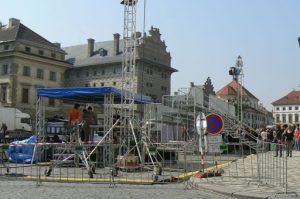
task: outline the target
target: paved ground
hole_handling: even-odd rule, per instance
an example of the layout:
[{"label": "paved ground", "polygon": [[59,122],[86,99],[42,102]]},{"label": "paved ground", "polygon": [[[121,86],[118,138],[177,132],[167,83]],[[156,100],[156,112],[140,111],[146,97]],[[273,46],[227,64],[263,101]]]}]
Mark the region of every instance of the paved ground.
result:
[{"label": "paved ground", "polygon": [[[224,172],[223,177],[215,177],[206,179],[193,177],[190,180],[193,185],[203,189],[211,190],[220,193],[237,198],[300,198],[300,175],[300,151],[293,151],[293,157],[288,157],[286,162],[284,157],[274,157],[274,152],[263,153],[258,159],[256,155],[254,155],[245,159],[241,159],[227,166],[223,166]],[[287,178],[283,174],[283,168],[285,171],[287,162]],[[256,161],[261,162],[259,169],[257,167]],[[285,185],[287,180],[287,188]]]},{"label": "paved ground", "polygon": [[190,189],[185,189],[185,185],[181,183],[179,184],[157,185],[121,185],[119,184],[112,188],[107,184],[83,184],[61,183],[44,183],[38,187],[35,182],[9,181],[0,181],[0,199],[49,199],[47,198],[55,199],[126,199],[158,199],[162,198],[167,199],[192,199],[196,198],[203,199],[221,199],[232,198],[230,197],[224,197],[223,195],[209,191]]}]

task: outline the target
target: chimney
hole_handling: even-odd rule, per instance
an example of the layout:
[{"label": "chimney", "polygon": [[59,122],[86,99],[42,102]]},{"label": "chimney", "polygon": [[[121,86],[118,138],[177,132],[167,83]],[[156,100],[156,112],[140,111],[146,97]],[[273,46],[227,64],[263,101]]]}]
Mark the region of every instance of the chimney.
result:
[{"label": "chimney", "polygon": [[56,43],[52,43],[59,48],[61,48],[61,44],[57,42],[54,42]]},{"label": "chimney", "polygon": [[114,35],[113,33],[114,39],[114,44],[113,55],[118,55],[119,53],[119,42],[120,34],[116,33]]},{"label": "chimney", "polygon": [[20,24],[20,20],[15,18],[11,18],[9,19],[9,23],[8,27],[12,27],[17,25]]},{"label": "chimney", "polygon": [[87,38],[88,44],[88,57],[91,57],[93,55],[94,51],[94,42],[95,40],[91,38],[89,38],[88,40]]}]

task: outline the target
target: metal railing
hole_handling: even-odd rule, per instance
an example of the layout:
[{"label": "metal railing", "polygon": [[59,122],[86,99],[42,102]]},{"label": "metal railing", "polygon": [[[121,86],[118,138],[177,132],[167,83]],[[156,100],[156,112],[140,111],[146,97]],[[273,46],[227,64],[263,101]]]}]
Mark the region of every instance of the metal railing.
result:
[{"label": "metal railing", "polygon": [[[76,143],[38,143],[1,145],[0,168],[0,179],[15,180],[27,180],[36,181],[38,185],[43,182],[51,181],[62,182],[81,182],[104,183],[115,184],[119,183],[136,184],[148,184],[178,182],[187,180],[192,176],[201,172],[213,178],[204,178],[205,182],[222,183],[228,182],[233,183],[255,183],[260,186],[267,185],[287,189],[288,183],[286,145],[273,143],[261,142],[257,143],[255,152],[252,148],[242,143],[235,143],[222,145],[221,152],[208,154],[201,156],[199,152],[199,146],[194,143],[185,142],[163,143],[153,143],[147,147],[147,151],[141,150],[143,160],[142,164],[135,149],[122,156],[117,155],[122,148],[121,145],[106,141],[100,144],[94,143],[86,143],[79,147]],[[89,165],[92,169],[93,175],[90,175],[88,168],[79,156],[84,151],[86,152]],[[34,156],[26,156],[26,154],[34,154]],[[276,149],[278,153],[276,157]],[[93,150],[93,154],[89,153]]]}]

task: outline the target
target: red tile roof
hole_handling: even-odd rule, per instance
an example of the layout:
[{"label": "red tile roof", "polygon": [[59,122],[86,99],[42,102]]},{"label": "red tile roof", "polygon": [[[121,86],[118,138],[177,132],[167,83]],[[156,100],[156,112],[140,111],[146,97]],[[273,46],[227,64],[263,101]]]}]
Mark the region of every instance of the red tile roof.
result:
[{"label": "red tile roof", "polygon": [[272,105],[293,105],[300,104],[300,91],[292,91],[285,96],[273,102],[272,101]]},{"label": "red tile roof", "polygon": [[[218,91],[217,90],[216,95],[221,97],[228,96],[237,96],[237,85],[238,85],[237,81],[234,80],[228,84],[224,87]],[[243,96],[247,96],[255,99],[258,100],[253,94],[244,87],[242,87],[242,94]]]}]

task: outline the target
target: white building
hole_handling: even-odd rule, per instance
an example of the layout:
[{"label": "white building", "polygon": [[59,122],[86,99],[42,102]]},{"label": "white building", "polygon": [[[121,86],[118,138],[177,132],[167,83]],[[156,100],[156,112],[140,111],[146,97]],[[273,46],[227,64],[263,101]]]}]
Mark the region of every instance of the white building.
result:
[{"label": "white building", "polygon": [[273,116],[275,119],[275,123],[278,124],[299,124],[300,122],[299,118],[300,112],[300,91],[296,91],[294,90],[289,93],[285,96],[277,100],[272,103],[273,107]]}]

